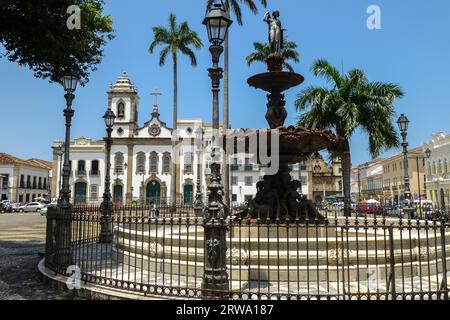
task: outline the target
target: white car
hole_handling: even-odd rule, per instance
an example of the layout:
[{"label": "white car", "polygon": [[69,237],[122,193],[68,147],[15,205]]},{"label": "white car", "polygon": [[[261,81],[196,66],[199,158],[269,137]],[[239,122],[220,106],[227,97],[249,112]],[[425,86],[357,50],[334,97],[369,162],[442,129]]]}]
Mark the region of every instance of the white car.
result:
[{"label": "white car", "polygon": [[41,212],[47,209],[46,205],[38,202],[32,202],[25,205],[19,207],[18,210],[20,212]]}]

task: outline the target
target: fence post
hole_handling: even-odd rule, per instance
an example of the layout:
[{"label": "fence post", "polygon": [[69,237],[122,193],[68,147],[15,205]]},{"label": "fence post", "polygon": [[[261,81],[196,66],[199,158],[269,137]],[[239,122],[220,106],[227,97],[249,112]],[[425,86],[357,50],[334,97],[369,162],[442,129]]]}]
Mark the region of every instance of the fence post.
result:
[{"label": "fence post", "polygon": [[52,269],[55,262],[55,256],[56,234],[56,213],[55,207],[49,205],[48,210],[46,217],[46,232],[45,255],[45,267]]},{"label": "fence post", "polygon": [[229,276],[227,272],[226,258],[227,246],[226,236],[227,226],[226,222],[229,214],[228,209],[222,201],[223,189],[220,176],[220,165],[214,162],[211,166],[211,182],[208,188],[208,202],[203,220],[204,234],[204,272],[202,282],[202,291],[204,299],[226,299],[229,295]]},{"label": "fence post", "polygon": [[396,294],[395,273],[395,263],[394,246],[393,225],[391,224],[389,228],[389,233],[390,253],[390,270],[388,286],[388,292],[390,288],[391,295],[393,300],[396,300]]},{"label": "fence post", "polygon": [[441,289],[444,293],[444,300],[448,300],[448,290],[447,275],[446,254],[446,238],[445,240],[446,223],[444,219],[442,219],[441,222],[441,246],[442,254],[441,252],[442,258],[442,268],[443,278],[442,282]]}]

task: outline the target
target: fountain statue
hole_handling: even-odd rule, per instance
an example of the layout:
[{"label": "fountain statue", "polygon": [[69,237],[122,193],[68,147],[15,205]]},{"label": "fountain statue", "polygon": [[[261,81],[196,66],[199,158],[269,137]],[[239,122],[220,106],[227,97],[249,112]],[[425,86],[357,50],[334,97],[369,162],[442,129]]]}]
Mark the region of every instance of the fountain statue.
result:
[{"label": "fountain statue", "polygon": [[285,129],[284,124],[287,117],[287,112],[285,108],[284,92],[303,83],[304,79],[302,75],[292,72],[286,72],[282,70],[284,59],[282,55],[283,31],[279,11],[275,11],[272,15],[266,13],[263,20],[269,24],[269,38],[271,53],[266,59],[268,72],[258,74],[248,79],[248,85],[266,91],[268,100],[266,118],[270,128],[268,134],[277,134],[279,138],[279,171],[274,175],[265,175],[257,185],[257,194],[249,201],[247,205],[238,215],[270,219],[285,218],[307,220],[317,220],[322,221],[323,217],[319,214],[312,202],[298,192],[301,187],[301,182],[291,178],[289,165],[297,163],[305,159],[314,152],[326,149],[330,151],[338,144],[338,138],[330,130],[315,130],[291,126]]},{"label": "fountain statue", "polygon": [[265,12],[264,21],[268,23],[269,27],[269,42],[272,55],[277,53],[280,54],[283,47],[283,31],[280,19],[278,19],[280,15],[279,11],[274,11],[272,17],[271,17],[269,12]]}]

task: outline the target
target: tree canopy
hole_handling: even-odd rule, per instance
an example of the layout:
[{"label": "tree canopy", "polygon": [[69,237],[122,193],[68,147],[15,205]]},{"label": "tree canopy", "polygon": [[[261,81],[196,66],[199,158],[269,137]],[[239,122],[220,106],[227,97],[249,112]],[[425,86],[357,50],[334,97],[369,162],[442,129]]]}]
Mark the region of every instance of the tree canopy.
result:
[{"label": "tree canopy", "polygon": [[300,92],[296,101],[296,106],[298,111],[310,110],[300,116],[299,124],[311,128],[327,128],[335,130],[337,134],[347,140],[351,138],[357,128],[361,128],[369,137],[369,150],[372,156],[376,157],[384,150],[399,146],[399,141],[394,124],[394,118],[395,114],[394,103],[405,94],[397,84],[378,82],[369,82],[362,70],[354,69],[345,74],[341,73],[326,60],[320,59],[313,64],[312,71],[315,76],[323,77],[330,85],[326,87],[309,87]]},{"label": "tree canopy", "polygon": [[[0,43],[5,47],[2,55],[11,61],[30,68],[34,73],[35,77],[47,79],[51,82],[59,82],[65,68],[70,67],[76,67],[79,71],[82,86],[88,82],[90,73],[95,70],[103,58],[105,42],[114,39],[112,20],[109,16],[103,14],[104,0],[0,0]],[[79,29],[68,30],[67,22],[71,15],[67,10],[72,4],[80,7],[80,17],[81,24]]]},{"label": "tree canopy", "polygon": [[[292,72],[295,70],[293,68],[287,61],[291,60],[297,63],[300,61],[300,55],[297,50],[297,45],[295,42],[289,41],[285,39],[283,43],[283,48],[281,53],[284,59],[283,67]],[[247,64],[250,66],[254,61],[261,62],[265,62],[267,57],[271,54],[270,44],[264,43],[254,42],[254,51],[250,55],[246,57]]]},{"label": "tree canopy", "polygon": [[196,57],[190,46],[192,46],[197,49],[200,49],[203,45],[197,33],[190,28],[188,22],[182,22],[181,24],[177,24],[176,16],[172,13],[169,17],[169,28],[162,26],[154,27],[153,29],[154,39],[150,45],[149,52],[152,54],[157,46],[164,46],[160,54],[159,64],[163,66],[168,55],[171,54],[175,62],[177,59],[177,52],[179,51],[190,58],[192,66],[196,66],[197,62]]},{"label": "tree canopy", "polygon": [[[256,4],[254,0],[221,0],[223,4],[224,8],[225,11],[229,12],[233,12],[239,25],[243,25],[242,12],[241,4],[244,4],[250,9],[253,14],[257,14],[258,13],[258,9]],[[216,0],[207,0],[207,8],[208,10],[211,6]],[[263,7],[267,7],[267,0],[259,0],[259,1]]]}]

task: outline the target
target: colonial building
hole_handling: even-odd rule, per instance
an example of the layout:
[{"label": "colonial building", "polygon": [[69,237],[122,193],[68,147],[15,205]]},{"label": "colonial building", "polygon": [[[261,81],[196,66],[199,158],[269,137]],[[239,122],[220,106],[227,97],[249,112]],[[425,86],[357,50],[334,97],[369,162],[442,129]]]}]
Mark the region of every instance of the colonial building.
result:
[{"label": "colonial building", "polygon": [[426,175],[427,179],[426,184],[426,189],[429,199],[433,201],[435,205],[440,206],[450,204],[450,134],[446,134],[441,132],[433,135],[431,140],[425,143],[422,151],[425,152],[428,148],[431,151],[430,158],[425,160],[426,162]]},{"label": "colonial building", "polygon": [[308,196],[308,198],[317,203],[328,200],[336,201],[340,198],[343,198],[342,168],[340,159],[334,159],[328,164],[319,153],[316,153],[310,161],[310,170],[308,170],[310,185]]},{"label": "colonial building", "polygon": [[360,201],[372,199],[378,200],[380,202],[384,202],[383,187],[383,166],[380,160],[370,162],[360,165],[352,170],[352,185],[354,186],[352,190],[352,194],[353,198]]},{"label": "colonial building", "polygon": [[0,153],[0,200],[10,200],[14,202],[22,203],[34,201],[35,198],[47,198],[50,194],[50,177],[51,163],[47,161],[36,159],[24,160],[5,153]]},{"label": "colonial building", "polygon": [[[171,178],[171,166],[175,164],[177,201],[190,205],[193,201],[197,187],[197,179],[200,175],[200,189],[205,196],[209,172],[211,139],[207,139],[212,130],[211,125],[199,120],[177,120],[177,150],[173,153],[172,146],[173,131],[160,118],[157,94],[148,120],[140,126],[138,114],[145,114],[145,111],[139,112],[139,96],[136,88],[124,72],[115,85],[111,86],[108,92],[108,106],[116,115],[112,135],[113,141],[111,153],[111,176],[113,201],[122,203],[132,201],[164,203],[169,201]],[[100,202],[104,191],[105,157],[105,141],[82,137],[70,142],[70,180],[72,199],[75,203],[92,202]],[[230,166],[230,198],[234,204],[242,203],[256,194],[256,183],[262,178],[259,166],[251,164],[249,157],[240,160],[234,159]],[[53,146],[53,175],[58,178],[53,179],[53,198],[59,197],[60,177],[62,166],[62,141],[54,141]],[[300,175],[303,182],[303,193],[308,194],[307,177],[307,170],[299,171],[307,168],[303,165],[294,165],[292,175],[296,180]],[[192,145],[199,132],[205,133],[204,152],[198,153]],[[98,125],[103,125],[101,118]]]},{"label": "colonial building", "polygon": [[[385,200],[388,202],[396,204],[403,202],[405,190],[404,179],[404,156],[402,152],[391,157],[382,160],[381,163],[383,167],[383,192]],[[408,152],[408,173],[410,185],[410,191],[413,199],[416,200],[425,197],[425,182],[424,155],[421,147],[409,149]]]},{"label": "colonial building", "polygon": [[[352,196],[356,199],[365,200],[374,199],[384,204],[398,204],[403,202],[405,190],[404,187],[404,158],[403,153],[399,153],[391,157],[379,159],[360,165],[352,169]],[[410,182],[410,189],[413,199],[417,199],[426,197],[425,184],[424,154],[421,147],[418,148],[413,148],[408,151],[408,174]]]}]

